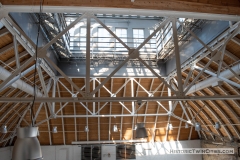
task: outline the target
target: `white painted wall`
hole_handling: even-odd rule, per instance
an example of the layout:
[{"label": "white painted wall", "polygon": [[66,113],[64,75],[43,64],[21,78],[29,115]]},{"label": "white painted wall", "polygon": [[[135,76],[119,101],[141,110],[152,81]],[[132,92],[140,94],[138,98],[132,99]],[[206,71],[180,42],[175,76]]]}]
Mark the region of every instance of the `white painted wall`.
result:
[{"label": "white painted wall", "polygon": [[189,155],[183,154],[169,154],[170,150],[171,149],[175,149],[194,148],[201,148],[201,141],[199,140],[194,140],[190,141],[180,141],[164,142],[146,143],[136,144],[136,156],[137,160],[160,160],[158,159],[165,160],[202,160],[202,155],[196,155],[187,154]]},{"label": "white painted wall", "polygon": [[56,159],[55,156],[56,155],[55,150],[56,148],[53,146],[42,146],[42,153],[44,157],[44,160],[55,160]]},{"label": "white painted wall", "polygon": [[[160,160],[158,159],[165,160],[202,160],[202,155],[195,155],[173,154],[168,154],[170,151],[170,149],[174,149],[195,148],[201,148],[201,141],[199,140],[194,140],[190,141],[180,141],[166,142],[144,143],[136,144],[136,156],[137,160]],[[81,160],[81,146],[75,145],[62,145],[58,146],[42,146],[42,151],[44,159],[45,160]],[[105,160],[115,160],[116,154],[116,146],[114,145],[102,145],[102,159]],[[11,147],[8,147],[4,148],[0,148],[0,159],[3,160],[11,160]],[[109,152],[111,155],[110,157],[106,156]]]},{"label": "white painted wall", "polygon": [[58,146],[42,146],[42,152],[44,159],[45,160],[81,160],[81,146],[75,145],[62,145]]},{"label": "white painted wall", "polygon": [[[67,146],[61,145],[63,146],[42,146],[42,152],[44,159],[45,160],[81,160],[81,146],[75,145],[65,145]],[[11,155],[12,147],[8,147],[4,148],[0,148],[0,160],[11,160]]]},{"label": "white painted wall", "polygon": [[3,148],[0,148],[0,159],[3,160],[11,160],[11,147],[7,147]]},{"label": "white painted wall", "polygon": [[112,144],[114,145],[102,145],[101,148],[102,160],[116,160],[116,145]]}]

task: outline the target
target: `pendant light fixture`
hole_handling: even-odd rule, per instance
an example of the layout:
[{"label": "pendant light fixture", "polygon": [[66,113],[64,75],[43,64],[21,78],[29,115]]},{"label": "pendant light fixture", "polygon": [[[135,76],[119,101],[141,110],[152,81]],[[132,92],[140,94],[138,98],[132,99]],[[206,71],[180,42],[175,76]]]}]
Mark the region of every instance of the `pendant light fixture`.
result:
[{"label": "pendant light fixture", "polygon": [[195,131],[200,131],[201,130],[201,126],[199,122],[196,122],[195,125]]},{"label": "pendant light fixture", "polygon": [[185,123],[185,128],[189,128],[189,127],[188,123]]},{"label": "pendant light fixture", "polygon": [[17,139],[14,145],[12,155],[12,160],[38,160],[43,159],[42,156],[41,147],[39,142],[37,138],[38,128],[39,127],[24,127],[22,128],[18,128],[17,131]]},{"label": "pendant light fixture", "polygon": [[170,123],[168,123],[168,125],[167,129],[169,130],[173,130],[173,125]]},{"label": "pendant light fixture", "polygon": [[52,130],[52,133],[58,133],[57,128],[57,126],[54,126]]},{"label": "pendant light fixture", "polygon": [[5,124],[3,127],[2,125],[1,132],[1,133],[6,134],[7,132],[7,126]]},{"label": "pendant light fixture", "polygon": [[113,132],[118,132],[118,130],[117,125],[114,125],[113,128]]},{"label": "pendant light fixture", "polygon": [[88,126],[85,126],[85,132],[89,132],[89,130]]},{"label": "pendant light fixture", "polygon": [[214,125],[215,129],[220,129],[221,127],[220,123],[219,122],[215,122],[215,127]]},{"label": "pendant light fixture", "polygon": [[38,127],[35,127],[33,118],[34,118],[33,108],[35,103],[36,93],[36,77],[38,58],[38,46],[39,36],[41,24],[40,13],[41,15],[42,11],[43,0],[41,0],[40,5],[39,21],[38,26],[36,43],[35,54],[35,67],[34,74],[33,91],[34,89],[33,96],[33,100],[30,109],[31,126],[27,127],[25,127],[17,128],[17,138],[14,144],[13,150],[12,153],[12,160],[38,160],[43,159],[41,148],[39,141],[37,137],[38,131]]},{"label": "pendant light fixture", "polygon": [[[147,132],[145,126],[145,124],[143,123],[138,123],[136,119],[136,124],[137,122],[136,126],[137,124],[136,133],[136,138],[147,138],[148,137]],[[140,108],[141,102],[142,101],[138,101],[138,104]],[[137,113],[137,117],[138,119],[138,115]]]},{"label": "pendant light fixture", "polygon": [[147,138],[148,137],[147,132],[145,126],[145,124],[143,123],[137,123],[136,136],[136,138]]},{"label": "pendant light fixture", "polygon": [[133,130],[136,130],[137,129],[137,125],[135,123]]}]

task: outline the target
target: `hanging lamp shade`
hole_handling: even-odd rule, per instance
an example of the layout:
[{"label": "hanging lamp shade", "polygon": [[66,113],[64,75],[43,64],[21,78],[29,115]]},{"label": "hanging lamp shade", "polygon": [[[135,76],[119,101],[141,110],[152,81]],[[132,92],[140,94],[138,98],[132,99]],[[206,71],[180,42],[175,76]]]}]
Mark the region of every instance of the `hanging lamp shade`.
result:
[{"label": "hanging lamp shade", "polygon": [[85,132],[89,132],[89,130],[88,126],[85,126]]},{"label": "hanging lamp shade", "polygon": [[133,129],[134,130],[138,129],[137,128],[137,126],[136,123]]},{"label": "hanging lamp shade", "polygon": [[113,128],[113,132],[118,132],[118,130],[117,125],[114,125]]},{"label": "hanging lamp shade", "polygon": [[185,123],[185,128],[189,128],[189,127],[188,123]]},{"label": "hanging lamp shade", "polygon": [[52,130],[52,133],[58,133],[57,128],[57,126],[54,126]]},{"label": "hanging lamp shade", "polygon": [[12,155],[12,160],[38,160],[43,159],[42,157],[42,153],[40,144],[37,138],[38,128],[39,127],[25,127],[23,128],[18,128],[17,131],[17,139],[14,145]]},{"label": "hanging lamp shade", "polygon": [[220,123],[219,122],[215,122],[215,129],[220,129],[221,127]]},{"label": "hanging lamp shade", "polygon": [[3,126],[2,127],[1,132],[5,134],[7,133],[7,126],[5,125]]},{"label": "hanging lamp shade", "polygon": [[196,122],[195,125],[195,131],[201,131],[202,127],[201,129],[201,126],[199,122]]},{"label": "hanging lamp shade", "polygon": [[170,122],[168,125],[168,129],[167,127],[168,130],[173,130],[173,126]]},{"label": "hanging lamp shade", "polygon": [[147,132],[145,126],[145,124],[143,123],[137,123],[136,136],[136,138],[147,138],[148,137]]}]

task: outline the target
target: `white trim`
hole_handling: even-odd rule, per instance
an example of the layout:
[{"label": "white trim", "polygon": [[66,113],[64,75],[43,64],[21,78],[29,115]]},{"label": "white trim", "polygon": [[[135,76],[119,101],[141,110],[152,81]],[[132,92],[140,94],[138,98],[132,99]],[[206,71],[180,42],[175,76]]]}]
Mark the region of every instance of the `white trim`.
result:
[{"label": "white trim", "polygon": [[102,144],[106,143],[109,144],[114,143],[112,144],[119,143],[134,143],[132,142],[138,143],[142,143],[147,142],[147,139],[140,139],[138,140],[116,140],[102,141],[74,141],[71,143],[75,145],[82,144],[96,144],[100,143]]}]

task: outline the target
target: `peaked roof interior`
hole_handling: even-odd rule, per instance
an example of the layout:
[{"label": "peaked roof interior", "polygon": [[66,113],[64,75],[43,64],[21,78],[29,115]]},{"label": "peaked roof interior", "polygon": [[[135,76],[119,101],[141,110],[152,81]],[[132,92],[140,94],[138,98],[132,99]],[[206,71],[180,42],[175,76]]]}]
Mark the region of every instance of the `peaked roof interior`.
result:
[{"label": "peaked roof interior", "polygon": [[[161,74],[150,76],[137,77],[132,76],[112,77],[104,83],[105,77],[98,76],[85,79],[86,77],[70,76],[60,71],[64,69],[59,67],[62,59],[56,56],[59,43],[55,43],[46,51],[56,57],[56,62],[44,56],[38,58],[42,60],[35,71],[35,60],[29,62],[35,53],[35,45],[32,39],[11,16],[3,15],[1,22],[3,26],[0,30],[0,125],[6,125],[8,130],[6,134],[0,132],[0,147],[13,145],[16,135],[16,128],[31,125],[31,109],[34,89],[34,76],[35,74],[36,95],[37,99],[33,106],[34,124],[39,127],[39,140],[42,145],[53,145],[70,144],[74,141],[91,141],[130,140],[135,139],[135,124],[143,121],[148,132],[147,141],[162,141],[203,139],[210,140],[228,141],[240,139],[240,125],[239,121],[240,109],[240,41],[239,26],[240,22],[232,21],[226,29],[204,47],[200,49],[185,61],[181,63],[181,70],[175,69],[162,78]],[[44,0],[44,6],[52,6],[101,7],[135,9],[162,10],[180,11],[236,15],[240,21],[240,2],[236,0],[220,1],[199,1],[179,0],[167,1],[137,0],[133,3],[129,0],[115,1],[58,1]],[[39,2],[15,0],[16,1],[2,0],[3,9],[9,5],[33,5],[38,6]],[[179,90],[179,81],[185,89],[190,89],[185,94],[193,99],[182,97],[169,90],[166,82],[175,90]],[[102,83],[105,84],[90,98],[81,93],[87,93],[87,86],[91,92]],[[179,44],[179,51],[195,37],[188,31],[188,41]],[[154,69],[158,68],[159,59],[150,59]],[[195,131],[195,122],[199,122],[203,128],[200,132]],[[40,98],[55,97],[59,99],[55,102],[53,98],[48,101],[40,102]],[[23,67],[21,74],[15,74],[8,82],[9,76]],[[216,122],[220,122],[221,128],[217,130],[214,126]],[[58,133],[52,133],[52,128],[57,126]],[[61,28],[51,38],[55,37],[65,28]],[[172,53],[177,50],[172,40]],[[173,130],[166,129],[169,123],[173,125]],[[113,131],[113,125],[117,125],[118,132]],[[169,96],[174,99],[167,100],[162,98]],[[84,132],[87,125],[90,132]],[[175,101],[178,96],[183,99]],[[142,97],[141,105],[137,104]],[[52,40],[44,38],[48,43]],[[63,100],[68,97],[71,101]],[[123,98],[130,99],[124,102]],[[40,33],[45,33],[43,28]],[[60,41],[63,45],[64,38]],[[174,58],[174,54],[169,59]],[[200,71],[206,69],[204,73]],[[189,127],[184,126],[189,123]]]}]

